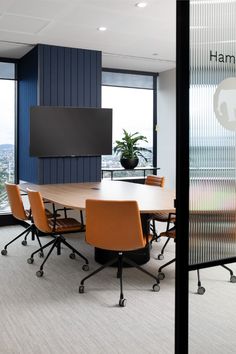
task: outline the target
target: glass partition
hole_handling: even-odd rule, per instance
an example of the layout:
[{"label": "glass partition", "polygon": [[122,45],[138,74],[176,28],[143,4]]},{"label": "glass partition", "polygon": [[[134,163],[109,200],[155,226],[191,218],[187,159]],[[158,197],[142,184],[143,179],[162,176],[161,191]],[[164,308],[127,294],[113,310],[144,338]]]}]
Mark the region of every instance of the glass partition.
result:
[{"label": "glass partition", "polygon": [[199,1],[191,0],[190,13],[190,141],[190,217],[189,222],[190,246],[189,265],[202,264],[236,256],[236,245],[235,241],[236,233],[236,80],[235,76],[236,70],[236,28],[235,23],[236,1]]},{"label": "glass partition", "polygon": [[[235,352],[234,328],[236,324],[234,313],[235,282],[236,262],[236,20],[236,1],[228,0],[190,0],[190,80],[189,99],[190,103],[189,166],[189,270],[196,270],[189,273],[189,354],[201,353],[216,354]],[[206,291],[198,292],[196,269],[200,269],[200,284]],[[230,271],[224,267],[230,267]]]}]

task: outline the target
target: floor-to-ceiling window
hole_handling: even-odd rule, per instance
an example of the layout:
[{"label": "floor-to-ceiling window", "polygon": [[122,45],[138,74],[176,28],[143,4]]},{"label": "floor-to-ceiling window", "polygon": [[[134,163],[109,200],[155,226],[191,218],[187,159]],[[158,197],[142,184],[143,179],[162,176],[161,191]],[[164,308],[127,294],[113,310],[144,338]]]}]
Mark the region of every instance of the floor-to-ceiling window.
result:
[{"label": "floor-to-ceiling window", "polygon": [[[151,151],[142,152],[146,159],[140,158],[139,166],[151,166],[156,164],[156,143],[155,139],[156,103],[156,74],[141,74],[129,72],[118,72],[105,70],[107,71],[103,71],[102,80],[102,108],[113,108],[113,147],[117,139],[121,140],[124,128],[129,133],[139,133],[147,138],[147,142],[143,142],[139,145]],[[102,167],[120,167],[120,156],[113,153],[113,155],[102,157]]]},{"label": "floor-to-ceiling window", "polygon": [[15,129],[16,97],[15,65],[14,63],[0,62],[0,214],[7,213],[9,210],[8,201],[4,185],[5,181],[14,182],[15,180]]}]

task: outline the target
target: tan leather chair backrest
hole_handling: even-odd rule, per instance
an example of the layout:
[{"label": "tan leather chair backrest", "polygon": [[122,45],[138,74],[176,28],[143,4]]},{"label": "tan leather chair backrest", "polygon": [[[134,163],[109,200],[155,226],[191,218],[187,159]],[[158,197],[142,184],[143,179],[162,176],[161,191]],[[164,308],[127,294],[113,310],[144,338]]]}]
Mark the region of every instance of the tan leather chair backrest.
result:
[{"label": "tan leather chair backrest", "polygon": [[19,187],[15,184],[10,183],[6,182],[5,185],[8,197],[9,203],[12,213],[14,217],[20,220],[27,220],[27,216],[25,211],[22,199],[20,193]]},{"label": "tan leather chair backrest", "polygon": [[33,218],[34,223],[39,230],[43,232],[48,233],[52,232],[52,228],[50,227],[48,223],[48,219],[46,215],[45,208],[40,192],[35,191],[27,189],[29,199]]},{"label": "tan leather chair backrest", "polygon": [[146,243],[143,236],[140,214],[137,202],[135,201],[121,201],[99,200],[86,200],[86,241],[90,244],[96,247],[108,250],[123,251],[133,250],[145,247]]},{"label": "tan leather chair backrest", "polygon": [[165,183],[165,177],[161,177],[154,175],[148,175],[145,181],[146,186],[147,185],[151,185],[158,186],[163,188]]}]

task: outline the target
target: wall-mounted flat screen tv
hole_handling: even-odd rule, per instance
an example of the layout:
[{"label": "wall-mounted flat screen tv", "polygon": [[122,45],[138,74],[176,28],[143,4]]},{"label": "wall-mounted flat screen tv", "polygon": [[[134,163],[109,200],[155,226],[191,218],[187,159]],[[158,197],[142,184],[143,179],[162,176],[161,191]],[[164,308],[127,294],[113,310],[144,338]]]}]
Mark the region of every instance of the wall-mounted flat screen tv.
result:
[{"label": "wall-mounted flat screen tv", "polygon": [[108,155],[112,154],[112,109],[94,108],[60,107],[35,106],[30,108],[30,156],[39,157],[78,156],[89,156]]}]

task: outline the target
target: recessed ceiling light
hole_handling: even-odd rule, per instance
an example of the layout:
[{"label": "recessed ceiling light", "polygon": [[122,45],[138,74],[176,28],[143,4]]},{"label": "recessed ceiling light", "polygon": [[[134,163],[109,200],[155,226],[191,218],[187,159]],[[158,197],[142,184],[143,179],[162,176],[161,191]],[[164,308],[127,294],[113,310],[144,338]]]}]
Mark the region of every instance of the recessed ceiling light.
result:
[{"label": "recessed ceiling light", "polygon": [[101,26],[96,29],[99,31],[106,31],[107,29],[107,27]]},{"label": "recessed ceiling light", "polygon": [[138,4],[137,2],[135,6],[141,8],[143,8],[147,6],[147,3],[145,2],[139,2]]},{"label": "recessed ceiling light", "polygon": [[158,53],[154,52],[156,53],[151,54],[154,56],[158,56]]}]

